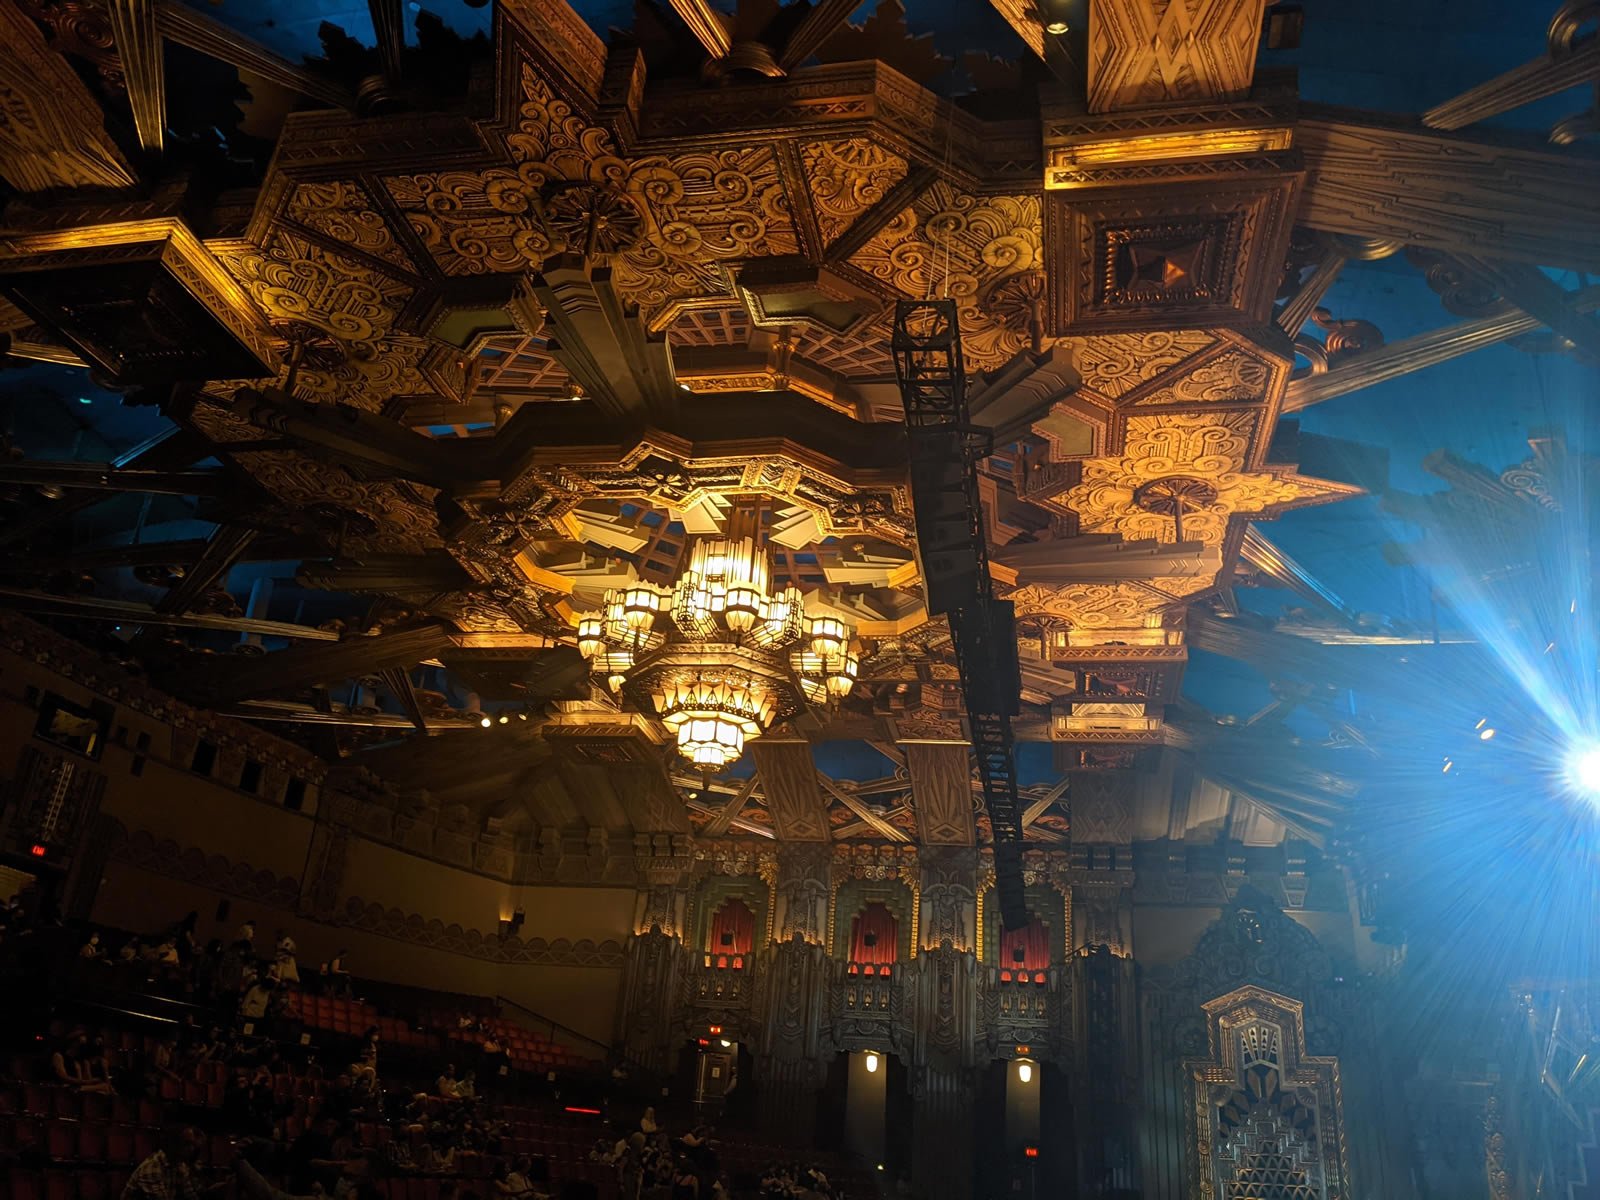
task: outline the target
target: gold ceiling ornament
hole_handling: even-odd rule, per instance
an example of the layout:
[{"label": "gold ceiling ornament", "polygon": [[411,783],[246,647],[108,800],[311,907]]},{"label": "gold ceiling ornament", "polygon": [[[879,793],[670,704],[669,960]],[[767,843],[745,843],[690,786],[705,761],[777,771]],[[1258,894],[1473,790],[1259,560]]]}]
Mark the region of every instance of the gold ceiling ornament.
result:
[{"label": "gold ceiling ornament", "polygon": [[853,688],[860,664],[852,623],[833,612],[807,618],[803,598],[796,587],[773,588],[769,558],[754,536],[702,538],[694,543],[687,567],[669,587],[639,580],[606,592],[598,614],[582,617],[577,626],[577,647],[612,692],[648,697],[655,714],[675,737],[679,753],[700,767],[721,770],[741,757],[746,742],[807,705],[827,706],[843,699]]},{"label": "gold ceiling ornament", "polygon": [[908,161],[867,138],[845,139],[805,143],[801,148],[801,158],[823,244],[828,246],[847,230],[863,212],[884,199],[890,189],[907,174]]},{"label": "gold ceiling ornament", "polygon": [[1138,489],[1171,475],[1201,479],[1216,491],[1214,500],[1184,512],[1184,539],[1221,548],[1234,516],[1276,516],[1285,509],[1360,494],[1359,488],[1300,475],[1288,466],[1257,465],[1259,411],[1225,410],[1208,413],[1134,413],[1128,418],[1122,455],[1084,460],[1078,484],[1046,502],[1077,514],[1082,533],[1116,533],[1128,540],[1152,538],[1166,543],[1176,541],[1173,518],[1137,505]]}]

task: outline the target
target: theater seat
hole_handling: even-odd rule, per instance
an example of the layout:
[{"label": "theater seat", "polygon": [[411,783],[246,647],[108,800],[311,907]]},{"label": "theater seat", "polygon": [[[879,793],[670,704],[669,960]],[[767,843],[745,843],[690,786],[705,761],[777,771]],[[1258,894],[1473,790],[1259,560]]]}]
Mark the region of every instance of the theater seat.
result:
[{"label": "theater seat", "polygon": [[13,1167],[7,1171],[6,1179],[10,1200],[45,1200],[45,1188],[42,1174],[40,1172]]}]

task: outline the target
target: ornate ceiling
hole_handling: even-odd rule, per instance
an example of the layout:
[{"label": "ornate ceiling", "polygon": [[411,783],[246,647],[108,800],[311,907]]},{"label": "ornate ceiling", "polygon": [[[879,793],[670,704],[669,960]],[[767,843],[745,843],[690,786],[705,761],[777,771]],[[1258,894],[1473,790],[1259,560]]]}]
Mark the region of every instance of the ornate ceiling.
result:
[{"label": "ornate ceiling", "polygon": [[[1016,604],[1025,701],[1020,737],[1051,744],[1055,771],[1130,767],[1141,748],[1161,745],[1186,658],[1186,613],[1202,599],[1225,608],[1251,523],[1359,494],[1353,485],[1300,472],[1282,414],[1502,332],[1449,333],[1403,362],[1316,307],[1344,263],[1414,244],[1490,282],[1502,309],[1581,345],[1594,337],[1588,301],[1541,288],[1532,265],[1600,267],[1600,236],[1578,213],[1600,177],[1591,159],[1298,103],[1293,78],[1254,68],[1264,0],[1096,0],[1085,30],[1050,36],[1027,6],[993,0],[1018,35],[1019,86],[995,114],[933,95],[886,60],[812,61],[855,6],[801,1],[764,26],[697,0],[672,0],[672,28],[603,41],[561,0],[504,0],[496,6],[491,50],[456,96],[429,92],[427,51],[381,46],[359,79],[290,64],[170,0],[113,0],[108,6],[0,0],[0,24],[25,54],[0,72],[0,173],[15,190],[0,238],[1,319],[14,352],[88,364],[112,384],[137,387],[219,460],[236,490],[222,522],[304,529],[309,585],[383,598],[370,629],[440,622],[460,654],[497,652],[523,671],[564,643],[609,586],[672,578],[693,536],[721,531],[735,506],[756,507],[777,568],[819,610],[849,613],[865,642],[860,685],[839,712],[787,721],[752,752],[760,784],[703,782],[686,808],[688,827],[806,840],[850,833],[970,845],[977,837],[949,631],[924,609],[899,398],[886,345],[895,300],[939,296],[957,301],[974,418],[997,442],[981,482],[996,587]],[[162,134],[171,81],[150,65],[152,39],[200,49],[310,98],[282,124],[265,171],[246,188],[214,188]],[[657,763],[659,729],[580,685],[540,708],[528,741],[578,773],[622,754]],[[845,791],[811,764],[807,741],[870,738],[895,769]],[[113,95],[72,73],[85,55],[63,32],[65,7],[109,28],[122,90]],[[395,761],[448,753],[422,738]],[[1051,834],[1048,786],[1030,825]],[[652,768],[650,789],[684,791]],[[573,815],[556,799],[539,823]]]}]

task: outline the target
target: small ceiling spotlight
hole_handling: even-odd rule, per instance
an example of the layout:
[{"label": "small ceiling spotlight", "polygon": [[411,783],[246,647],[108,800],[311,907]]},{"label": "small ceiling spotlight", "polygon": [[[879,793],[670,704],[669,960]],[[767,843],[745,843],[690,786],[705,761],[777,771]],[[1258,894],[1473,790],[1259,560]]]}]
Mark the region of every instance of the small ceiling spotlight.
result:
[{"label": "small ceiling spotlight", "polygon": [[1485,727],[1479,731],[1480,740],[1485,741],[1491,740],[1496,734],[1496,729],[1492,727]]},{"label": "small ceiling spotlight", "polygon": [[1071,28],[1069,9],[1071,0],[1043,0],[1039,5],[1040,19],[1045,32],[1053,36],[1063,36],[1070,32]]},{"label": "small ceiling spotlight", "polygon": [[498,718],[498,722],[503,725],[509,723],[510,717],[507,715],[503,714]]},{"label": "small ceiling spotlight", "polygon": [[489,728],[492,724],[492,719],[487,715],[485,715],[480,718],[479,723],[483,728]]}]

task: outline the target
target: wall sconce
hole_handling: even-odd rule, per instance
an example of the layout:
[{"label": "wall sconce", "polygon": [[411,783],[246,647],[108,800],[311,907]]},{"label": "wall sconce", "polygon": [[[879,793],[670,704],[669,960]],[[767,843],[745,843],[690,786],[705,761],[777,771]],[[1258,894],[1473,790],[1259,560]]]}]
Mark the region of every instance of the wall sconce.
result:
[{"label": "wall sconce", "polygon": [[503,940],[518,933],[524,924],[525,918],[525,910],[519,905],[510,917],[501,917],[498,922],[499,936]]},{"label": "wall sconce", "polygon": [[1033,1077],[1033,1067],[1032,1063],[1026,1060],[1020,1060],[1017,1066],[1017,1073],[1019,1082],[1025,1085],[1030,1083]]},{"label": "wall sconce", "polygon": [[865,1065],[868,1073],[874,1073],[878,1070],[879,1064],[879,1055],[875,1052],[867,1052],[865,1059]]}]

